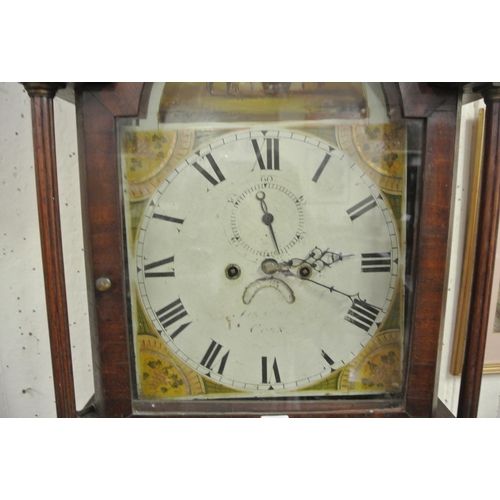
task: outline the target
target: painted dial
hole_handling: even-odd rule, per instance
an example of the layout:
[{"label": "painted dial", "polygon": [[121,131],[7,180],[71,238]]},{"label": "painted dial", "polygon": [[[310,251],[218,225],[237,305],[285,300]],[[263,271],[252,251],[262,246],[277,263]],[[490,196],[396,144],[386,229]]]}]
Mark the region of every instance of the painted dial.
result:
[{"label": "painted dial", "polygon": [[175,355],[199,373],[227,386],[261,395],[294,390],[322,379],[354,358],[369,341],[386,315],[393,296],[399,269],[398,239],[392,215],[378,189],[356,164],[343,153],[321,140],[285,129],[237,131],[207,145],[181,162],[153,195],[142,220],[136,254],[137,280],[144,307],[153,324]]}]

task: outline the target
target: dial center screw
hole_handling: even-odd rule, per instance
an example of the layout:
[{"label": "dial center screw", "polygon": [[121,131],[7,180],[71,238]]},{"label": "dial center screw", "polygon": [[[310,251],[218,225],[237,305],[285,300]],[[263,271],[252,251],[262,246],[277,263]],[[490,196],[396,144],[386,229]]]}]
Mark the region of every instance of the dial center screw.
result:
[{"label": "dial center screw", "polygon": [[312,267],[308,264],[302,264],[298,269],[298,273],[300,277],[304,278],[308,278],[311,276],[312,272]]},{"label": "dial center screw", "polygon": [[262,218],[264,224],[269,225],[274,221],[274,217],[273,215],[269,213],[265,213]]},{"label": "dial center screw", "polygon": [[273,274],[279,271],[280,267],[278,263],[275,259],[267,258],[269,259],[266,259],[262,262],[261,267],[262,271],[267,274]]}]

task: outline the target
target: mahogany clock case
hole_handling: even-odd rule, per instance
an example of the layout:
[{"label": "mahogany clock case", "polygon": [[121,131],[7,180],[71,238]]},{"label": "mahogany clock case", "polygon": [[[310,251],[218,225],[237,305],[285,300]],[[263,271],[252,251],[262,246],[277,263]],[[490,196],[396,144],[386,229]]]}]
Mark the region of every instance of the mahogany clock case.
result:
[{"label": "mahogany clock case", "polygon": [[[80,84],[75,90],[78,125],[83,209],[95,383],[95,405],[99,416],[108,417],[136,416],[257,416],[265,414],[285,414],[292,416],[366,417],[379,416],[406,417],[410,416],[430,417],[437,404],[435,384],[439,339],[441,306],[443,300],[454,155],[458,90],[449,88],[436,88],[423,83],[383,84],[389,123],[405,123],[406,133],[406,207],[403,211],[406,219],[406,258],[404,274],[404,339],[401,352],[402,384],[398,390],[381,393],[331,394],[324,396],[316,394],[254,398],[173,399],[143,398],[136,377],[137,355],[133,343],[133,313],[130,305],[133,300],[128,274],[127,232],[121,169],[119,123],[127,118],[131,124],[146,116],[152,84],[115,83],[103,85]],[[98,278],[108,278],[112,286],[104,292],[94,288]]]}]

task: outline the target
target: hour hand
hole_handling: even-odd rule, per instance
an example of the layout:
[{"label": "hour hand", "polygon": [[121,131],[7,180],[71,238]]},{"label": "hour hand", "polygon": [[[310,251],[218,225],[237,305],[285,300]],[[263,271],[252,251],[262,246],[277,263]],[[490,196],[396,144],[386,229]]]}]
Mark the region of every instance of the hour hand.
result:
[{"label": "hour hand", "polygon": [[313,249],[305,259],[294,258],[286,263],[291,267],[298,267],[304,264],[308,264],[317,271],[320,272],[326,267],[330,267],[336,262],[341,261],[345,258],[353,256],[356,254],[344,254],[341,252],[333,252],[328,249],[326,251],[322,251],[319,247],[315,246]]}]

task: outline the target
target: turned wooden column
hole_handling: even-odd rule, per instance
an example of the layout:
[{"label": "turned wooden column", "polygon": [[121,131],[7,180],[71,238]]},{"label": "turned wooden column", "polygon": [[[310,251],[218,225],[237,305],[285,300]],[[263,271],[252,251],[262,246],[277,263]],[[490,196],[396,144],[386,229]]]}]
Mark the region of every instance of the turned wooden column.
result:
[{"label": "turned wooden column", "polygon": [[477,231],[477,239],[471,295],[471,302],[461,382],[459,403],[457,416],[464,418],[473,418],[477,417],[484,360],[484,356],[491,298],[499,216],[500,182],[500,89],[499,84],[488,84],[473,90],[481,93],[486,103],[483,167],[481,181],[481,189]]},{"label": "turned wooden column", "polygon": [[76,410],[67,307],[60,220],[56,160],[53,101],[56,91],[65,85],[54,83],[23,83],[31,99],[32,121],[34,149],[36,184],[41,244],[48,322],[55,393],[57,417],[76,417]]}]

